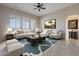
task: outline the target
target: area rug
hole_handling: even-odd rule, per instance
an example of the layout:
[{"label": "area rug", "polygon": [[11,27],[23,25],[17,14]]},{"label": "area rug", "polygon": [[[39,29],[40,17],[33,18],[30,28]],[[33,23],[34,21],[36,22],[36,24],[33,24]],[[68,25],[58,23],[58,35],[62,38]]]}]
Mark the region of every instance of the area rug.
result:
[{"label": "area rug", "polygon": [[24,51],[23,56],[32,56],[39,55],[43,53],[49,48],[52,46],[50,45],[54,45],[58,40],[53,39],[49,38],[46,38],[43,43],[39,44],[32,44],[32,43],[27,41],[27,39],[23,39],[18,41],[24,45],[24,49],[23,47]]}]

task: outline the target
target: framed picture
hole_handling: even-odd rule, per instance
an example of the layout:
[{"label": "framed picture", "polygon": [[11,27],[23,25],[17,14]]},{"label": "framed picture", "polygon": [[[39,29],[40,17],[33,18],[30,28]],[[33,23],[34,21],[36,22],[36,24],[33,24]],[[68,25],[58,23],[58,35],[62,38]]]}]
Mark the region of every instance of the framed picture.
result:
[{"label": "framed picture", "polygon": [[78,20],[69,20],[68,23],[68,29],[78,29]]},{"label": "framed picture", "polygon": [[50,20],[46,20],[44,21],[44,25],[45,29],[55,29],[56,27],[56,19],[52,19]]}]

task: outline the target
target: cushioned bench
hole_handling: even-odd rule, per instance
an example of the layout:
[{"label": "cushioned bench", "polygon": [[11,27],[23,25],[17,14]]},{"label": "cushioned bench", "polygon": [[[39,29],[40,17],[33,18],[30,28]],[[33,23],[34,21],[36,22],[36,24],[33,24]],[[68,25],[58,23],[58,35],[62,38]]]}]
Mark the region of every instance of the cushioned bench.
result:
[{"label": "cushioned bench", "polygon": [[0,55],[5,56],[18,56],[22,54],[23,54],[24,50],[23,52],[23,45],[15,39],[10,39],[12,40],[8,40],[6,41],[1,43],[0,46]]}]

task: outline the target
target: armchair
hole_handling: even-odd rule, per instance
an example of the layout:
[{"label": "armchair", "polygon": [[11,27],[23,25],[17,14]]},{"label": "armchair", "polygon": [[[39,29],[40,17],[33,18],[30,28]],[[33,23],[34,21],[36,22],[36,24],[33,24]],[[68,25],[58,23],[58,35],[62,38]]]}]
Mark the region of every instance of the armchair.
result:
[{"label": "armchair", "polygon": [[53,31],[49,34],[50,39],[51,38],[58,39],[62,38],[61,37],[62,32],[55,30]]}]

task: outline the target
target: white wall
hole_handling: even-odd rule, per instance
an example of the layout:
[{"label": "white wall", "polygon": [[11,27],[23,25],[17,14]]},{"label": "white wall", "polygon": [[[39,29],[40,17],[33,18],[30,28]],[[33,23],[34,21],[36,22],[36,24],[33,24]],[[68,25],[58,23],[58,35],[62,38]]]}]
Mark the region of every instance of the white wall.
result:
[{"label": "white wall", "polygon": [[[56,29],[55,30],[62,30],[64,33],[65,35],[66,31],[66,20],[69,15],[79,15],[79,4],[74,4],[76,5],[73,5],[69,7],[63,9],[55,12],[53,13],[51,13],[47,15],[40,17],[40,26],[38,27],[40,27],[42,31],[46,31],[46,29],[44,27],[44,20],[49,19],[57,18],[56,19]],[[51,29],[53,30],[55,29]]]},{"label": "white wall", "polygon": [[0,41],[1,41],[5,40],[3,39],[7,28],[9,24],[9,15],[12,14],[22,16],[30,18],[37,20],[37,28],[38,26],[38,17],[36,16],[34,16],[24,12],[16,10],[6,7],[0,5]]},{"label": "white wall", "polygon": [[[41,26],[40,24],[41,30],[45,31],[43,30],[48,30],[46,29],[45,29],[43,25],[44,25],[44,22],[45,20],[54,19],[55,17],[56,21],[56,29],[58,30],[63,29],[64,30],[65,29],[65,23],[64,25],[65,21],[62,19],[64,19],[63,12],[61,12],[61,15],[59,15],[56,13],[51,15],[47,15],[43,17],[39,18],[42,20],[40,20]],[[61,25],[62,22],[62,27]],[[63,27],[64,27],[64,28],[63,28]]]}]

